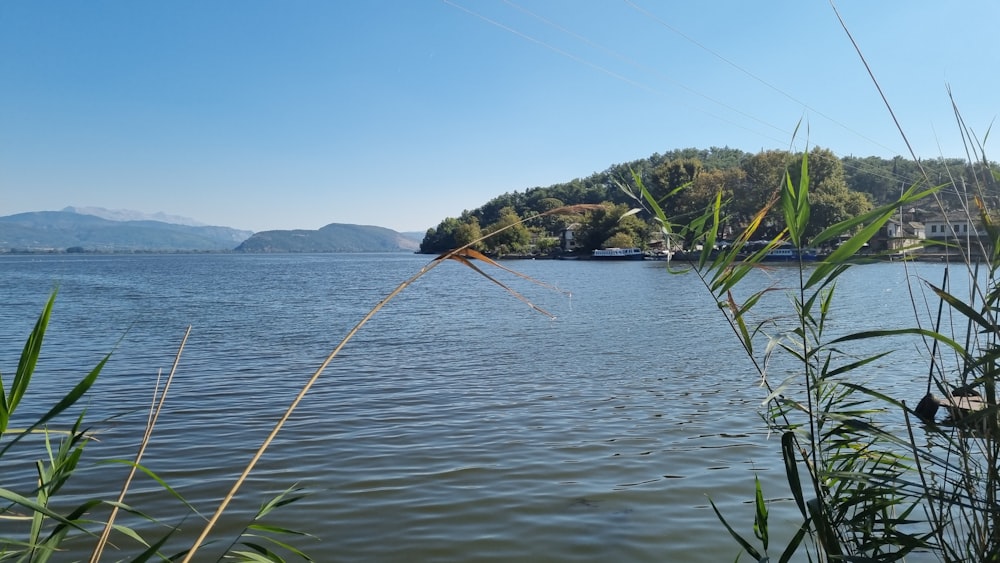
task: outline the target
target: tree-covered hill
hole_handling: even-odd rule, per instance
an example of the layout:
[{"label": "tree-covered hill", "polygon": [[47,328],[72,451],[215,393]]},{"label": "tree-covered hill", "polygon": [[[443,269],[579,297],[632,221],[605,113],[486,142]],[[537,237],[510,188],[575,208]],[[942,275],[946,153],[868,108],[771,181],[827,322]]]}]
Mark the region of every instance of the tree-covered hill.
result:
[{"label": "tree-covered hill", "polygon": [[[559,246],[559,234],[571,226],[580,252],[610,246],[645,246],[656,230],[646,216],[626,214],[635,202],[621,187],[635,188],[634,173],[656,198],[667,215],[680,224],[701,211],[720,193],[726,203],[726,217],[730,227],[739,228],[782,187],[786,171],[797,179],[802,155],[774,149],[754,154],[726,147],[680,149],[609,167],[602,172],[558,184],[501,194],[475,210],[466,210],[457,218],[445,218],[437,227],[428,230],[420,246],[421,252],[439,253],[465,244],[489,233],[557,207],[580,204],[604,204],[603,208],[572,215],[540,217],[476,245],[479,249],[500,254],[525,252],[548,253]],[[994,181],[983,165],[971,166],[962,159],[936,159],[917,162],[901,157],[838,157],[830,150],[816,147],[809,154],[812,209],[817,229],[860,214],[873,206],[894,201],[902,189],[922,182],[921,166],[934,184],[953,181],[954,185],[993,185]],[[945,206],[958,206],[961,195],[944,189],[941,193]]]},{"label": "tree-covered hill", "polygon": [[333,223],[316,230],[280,230],[264,231],[256,233],[236,248],[237,252],[282,252],[305,253],[350,252],[412,252],[418,249],[418,243],[408,236],[383,227]]}]

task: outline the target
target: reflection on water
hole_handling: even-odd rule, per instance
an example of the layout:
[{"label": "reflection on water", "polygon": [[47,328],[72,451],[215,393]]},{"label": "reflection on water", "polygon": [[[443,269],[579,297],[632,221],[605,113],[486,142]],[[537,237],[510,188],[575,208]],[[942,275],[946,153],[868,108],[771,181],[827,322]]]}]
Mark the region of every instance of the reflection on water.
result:
[{"label": "reflection on water", "polygon": [[[694,277],[669,275],[661,263],[525,262],[511,266],[572,293],[569,297],[504,275],[503,280],[558,318],[540,316],[490,282],[456,264],[445,264],[413,285],[374,318],[332,364],[271,449],[223,523],[222,532],[240,529],[266,496],[298,482],[311,492],[306,500],[277,513],[283,526],[309,532],[320,539],[297,543],[322,561],[663,561],[731,561],[738,553],[707,504],[709,495],[736,525],[751,533],[753,474],[759,474],[770,497],[773,528],[795,529],[797,512],[783,487],[777,440],[769,441],[757,411],[764,392],[715,305]],[[404,255],[192,256],[53,256],[0,258],[0,286],[6,298],[0,335],[0,371],[12,374],[22,342],[52,286],[61,290],[28,411],[36,412],[113,348],[115,353],[87,407],[91,421],[119,415],[113,422],[100,424],[101,442],[90,448],[88,460],[132,455],[159,370],[168,370],[187,324],[194,328],[145,463],[202,510],[210,513],[284,408],[334,346],[373,305],[427,262],[426,257]],[[830,321],[852,331],[862,319],[885,328],[909,323],[900,264],[857,267],[841,281],[842,308]],[[154,485],[142,483],[130,501],[169,521],[182,511]],[[102,487],[113,497],[123,472],[103,467],[85,472],[86,490]],[[905,384],[913,374],[894,373],[890,358],[881,363],[883,385]],[[176,543],[179,549],[198,532],[190,519]],[[780,268],[757,283],[783,283]]]}]

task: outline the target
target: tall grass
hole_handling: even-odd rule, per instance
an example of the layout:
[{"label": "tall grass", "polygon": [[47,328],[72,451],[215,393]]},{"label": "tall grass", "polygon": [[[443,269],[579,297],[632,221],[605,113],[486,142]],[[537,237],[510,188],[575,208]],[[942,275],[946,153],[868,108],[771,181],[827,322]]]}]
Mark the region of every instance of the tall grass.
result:
[{"label": "tall grass", "polygon": [[[705,250],[674,270],[691,270],[714,297],[754,367],[765,393],[765,424],[779,438],[786,479],[802,520],[800,528],[780,551],[778,561],[789,561],[805,552],[814,561],[897,561],[917,550],[932,553],[942,561],[1000,561],[1000,419],[997,415],[996,389],[1000,356],[1000,288],[996,285],[1000,267],[1000,228],[987,204],[987,189],[996,179],[985,176],[968,198],[967,215],[982,225],[986,235],[976,241],[980,252],[963,252],[964,262],[953,266],[968,273],[971,299],[951,294],[947,283],[911,279],[913,292],[925,291],[939,302],[958,334],[919,325],[892,330],[863,330],[847,335],[829,335],[838,279],[855,264],[855,253],[902,207],[935,200],[941,186],[913,185],[896,201],[807,237],[810,215],[808,153],[804,153],[797,185],[789,173],[773,199],[728,247],[715,251],[716,234],[725,222],[725,206],[720,196],[697,220],[683,225],[673,224],[636,175],[630,190],[660,223],[665,234],[700,242]],[[930,358],[925,405],[948,405],[959,395],[979,394],[987,407],[973,412],[951,409],[951,424],[942,425],[911,408],[913,390],[899,388],[897,397],[865,385],[864,370],[897,347],[887,339],[902,336],[923,339]],[[801,252],[847,236],[846,240],[819,264],[797,263],[796,285],[778,292],[772,286],[738,299],[746,275],[762,265],[767,250],[787,242]],[[745,553],[759,561],[768,560],[767,502],[757,482],[753,536],[741,535],[717,509],[722,525]],[[759,252],[745,252],[748,241],[755,239],[764,216],[780,207],[785,229]],[[760,302],[786,294],[792,327],[756,315]],[[768,369],[774,354],[784,355],[795,368],[791,375],[776,381]],[[979,151],[974,163],[989,171],[988,161]],[[886,346],[882,353],[865,353],[873,344]],[[971,262],[976,253],[982,257],[982,264]]]},{"label": "tall grass", "polygon": [[[108,547],[123,539],[140,544],[144,550],[130,561],[194,561],[215,526],[284,425],[343,347],[386,305],[410,285],[447,260],[454,260],[472,269],[542,315],[551,315],[487,272],[478,263],[498,268],[556,291],[560,290],[518,273],[470,248],[487,237],[440,255],[378,302],[343,338],[298,392],[210,516],[205,517],[142,462],[191,329],[184,335],[171,370],[164,382],[156,387],[145,430],[134,459],[119,461],[130,467],[116,500],[93,499],[66,510],[57,508],[54,499],[76,470],[90,439],[82,411],[68,430],[51,430],[46,425],[72,409],[93,386],[109,358],[109,354],[45,414],[24,430],[8,428],[10,419],[27,392],[32,379],[56,297],[53,291],[29,336],[9,388],[0,380],[0,459],[25,438],[36,433],[42,437],[43,460],[37,463],[38,481],[27,494],[0,487],[0,524],[0,561],[45,562],[62,550],[69,540],[81,538],[92,542],[91,563],[99,561]],[[287,556],[311,561],[311,557],[293,543],[308,535],[264,521],[275,511],[304,498],[301,490],[294,485],[263,504],[235,538],[213,538],[228,545],[221,559],[243,561],[284,561]],[[181,518],[162,522],[125,503],[128,491],[138,471],[154,481],[179,502]],[[201,521],[199,534],[190,547],[174,554],[162,551],[183,523],[189,528]],[[536,217],[562,213],[575,213],[598,206],[576,205],[552,210]],[[154,538],[141,530],[146,523],[164,531]],[[125,524],[121,523],[123,513],[127,516]],[[103,520],[94,516],[107,513]],[[489,234],[493,237],[504,229]]]},{"label": "tall grass", "polygon": [[[987,159],[983,141],[973,134],[951,100],[970,169],[981,171],[971,186],[952,177],[945,185],[933,186],[929,178],[903,192],[899,200],[806,238],[810,218],[808,155],[803,153],[799,183],[788,174],[774,197],[728,248],[714,251],[716,234],[724,222],[725,206],[719,197],[697,220],[674,225],[636,175],[627,189],[658,220],[665,235],[698,241],[705,249],[679,269],[693,271],[718,303],[765,389],[765,422],[780,439],[785,477],[802,520],[799,528],[777,557],[782,562],[805,556],[812,561],[897,561],[918,550],[946,562],[1000,560],[1000,421],[997,405],[997,381],[1000,374],[1000,227],[994,207],[999,176]],[[948,243],[960,261],[949,266],[942,281],[917,279],[907,271],[915,312],[920,301],[938,301],[935,327],[922,326],[918,315],[913,327],[830,336],[828,330],[839,277],[854,265],[854,255],[897,210],[918,202],[935,206],[943,215],[947,210],[937,195],[942,188],[962,194],[965,220],[982,226],[983,234],[962,244]],[[779,324],[755,315],[760,302],[773,296],[773,287],[737,299],[745,275],[761,265],[767,250],[787,241],[800,251],[849,235],[849,239],[817,265],[797,263],[797,284],[783,292],[795,326],[768,331]],[[891,340],[903,336],[921,339],[928,358],[926,392],[918,404],[909,388],[881,392],[865,384],[864,370],[896,348]],[[716,509],[721,524],[743,551],[758,561],[770,561],[767,502],[757,481],[753,535],[742,534]],[[785,229],[758,253],[743,253],[747,242],[756,237],[761,221],[775,207],[780,208]],[[796,367],[788,377],[774,381],[767,368],[773,354],[784,354]],[[908,141],[862,52],[842,19],[842,24],[907,145]],[[950,289],[953,270],[968,278],[969,296],[955,295]],[[985,407],[972,411],[952,407],[971,396]],[[865,353],[873,344],[884,346],[884,352]],[[936,422],[936,410],[944,410],[948,418]]]},{"label": "tall grass", "polygon": [[[107,547],[123,541],[139,543],[141,550],[131,561],[176,560],[185,554],[168,554],[161,551],[188,513],[200,517],[195,509],[149,469],[140,464],[149,442],[183,349],[182,341],[173,368],[162,387],[157,387],[147,424],[134,460],[121,461],[131,468],[116,500],[104,500],[92,492],[92,497],[68,508],[60,494],[76,473],[93,435],[85,422],[85,412],[77,405],[95,383],[110,357],[110,352],[46,412],[23,429],[10,426],[29,391],[57,295],[53,292],[28,336],[13,377],[8,384],[0,376],[0,459],[6,475],[11,475],[16,460],[35,455],[35,481],[21,490],[0,486],[0,561],[35,562],[62,560],[69,544],[80,545],[81,540],[93,546],[90,561],[99,561]],[[282,553],[290,553],[310,561],[306,554],[283,541],[281,537],[301,535],[294,531],[268,524],[264,520],[273,510],[296,501],[302,496],[290,489],[280,494],[265,504],[232,542],[224,557],[231,559],[253,561],[266,557],[268,561],[283,561]],[[171,522],[158,520],[124,501],[135,474],[140,471],[157,482],[181,503],[180,518]],[[68,417],[71,422],[68,428],[58,429]]]}]

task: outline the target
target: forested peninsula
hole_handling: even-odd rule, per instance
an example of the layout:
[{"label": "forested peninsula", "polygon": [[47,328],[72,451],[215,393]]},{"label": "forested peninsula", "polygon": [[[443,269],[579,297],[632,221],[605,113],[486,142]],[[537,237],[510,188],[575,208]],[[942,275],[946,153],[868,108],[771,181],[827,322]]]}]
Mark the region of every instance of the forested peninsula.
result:
[{"label": "forested peninsula", "polygon": [[[754,154],[727,147],[680,149],[613,166],[591,176],[555,185],[505,193],[474,210],[466,210],[458,218],[450,217],[426,232],[419,249],[424,253],[438,253],[459,247],[488,234],[515,225],[475,245],[476,249],[500,256],[512,254],[544,256],[566,253],[565,232],[572,231],[574,253],[588,254],[594,249],[616,247],[647,247],[660,230],[645,213],[628,214],[637,204],[625,189],[636,190],[633,173],[639,177],[671,220],[681,224],[700,214],[719,193],[726,204],[726,220],[732,231],[741,228],[769,201],[785,181],[786,170],[796,183],[801,172],[802,153],[768,149]],[[934,185],[952,181],[957,185],[995,182],[983,163],[974,165],[956,157],[916,161],[898,156],[894,158],[837,156],[829,149],[818,147],[809,150],[808,160],[810,184],[811,228],[817,231],[896,199],[903,189],[924,182],[921,167]],[[604,204],[576,214],[556,214],[533,218],[554,208],[580,204]],[[959,206],[959,193],[940,192],[944,206]],[[781,222],[766,223],[760,234],[775,236]]]}]

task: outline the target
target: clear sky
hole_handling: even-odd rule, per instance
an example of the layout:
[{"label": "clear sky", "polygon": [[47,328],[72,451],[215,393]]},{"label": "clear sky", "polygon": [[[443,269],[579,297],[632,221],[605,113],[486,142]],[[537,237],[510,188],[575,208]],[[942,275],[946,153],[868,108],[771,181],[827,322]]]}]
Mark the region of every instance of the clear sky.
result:
[{"label": "clear sky", "polygon": [[[246,230],[314,229],[333,222],[378,225],[401,231],[422,231],[502,193],[573,180],[621,163],[678,148],[726,146],[752,151],[823,146],[843,155],[909,155],[899,134],[828,0],[478,0],[114,1],[0,1],[0,215],[81,205],[166,213]],[[997,114],[1000,93],[995,26],[1000,19],[1000,4],[994,0],[838,0],[837,5],[920,158],[965,155],[947,91],[949,86],[969,128],[984,136]]]}]

